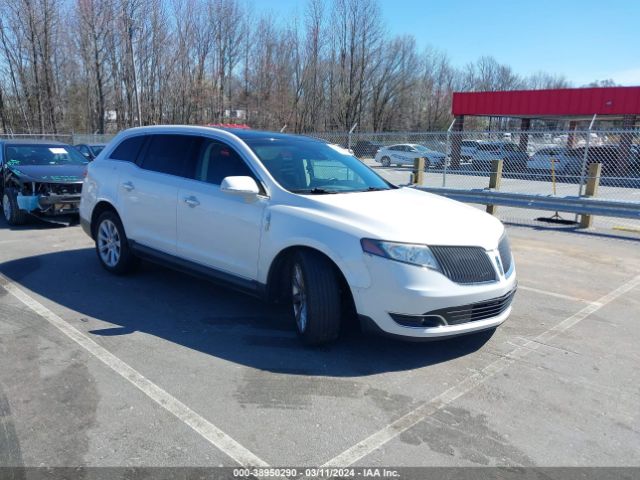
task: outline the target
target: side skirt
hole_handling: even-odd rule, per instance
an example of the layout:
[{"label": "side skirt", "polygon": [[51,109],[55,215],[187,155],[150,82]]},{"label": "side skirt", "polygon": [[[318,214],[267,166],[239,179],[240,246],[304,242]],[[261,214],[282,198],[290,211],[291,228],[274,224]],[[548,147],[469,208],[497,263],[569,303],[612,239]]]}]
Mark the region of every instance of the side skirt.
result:
[{"label": "side skirt", "polygon": [[177,257],[140,244],[130,239],[129,244],[136,256],[160,265],[210,281],[219,285],[225,287],[265,300],[267,299],[267,286],[255,280],[248,280],[238,276]]}]

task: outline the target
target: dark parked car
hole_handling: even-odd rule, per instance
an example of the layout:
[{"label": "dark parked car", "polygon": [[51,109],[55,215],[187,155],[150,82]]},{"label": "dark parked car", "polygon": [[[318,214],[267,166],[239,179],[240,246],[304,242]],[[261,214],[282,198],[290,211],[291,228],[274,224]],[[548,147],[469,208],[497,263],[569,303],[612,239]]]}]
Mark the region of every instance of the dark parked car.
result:
[{"label": "dark parked car", "polygon": [[[619,158],[621,150],[619,145],[613,144],[614,145],[593,146],[589,148],[588,152],[587,165],[594,163],[602,163],[602,175],[607,176],[615,176],[619,175],[626,176],[640,176],[640,151],[635,144],[630,146],[627,162],[627,166],[626,170],[622,170],[623,159]],[[580,174],[584,159],[585,147],[581,147],[570,150],[570,159],[568,167],[573,174]]]},{"label": "dark parked car", "polygon": [[29,214],[52,220],[64,216],[68,217],[77,215],[79,206],[82,186],[88,160],[72,146],[56,142],[18,141],[0,141],[0,192],[5,220],[12,225],[25,224]]},{"label": "dark parked car", "polygon": [[378,150],[384,146],[382,143],[369,141],[358,141],[352,148],[353,152],[355,156],[361,158],[365,157],[370,158],[374,157]]},{"label": "dark parked car", "polygon": [[96,158],[99,153],[105,148],[106,144],[80,144],[75,146],[82,155],[86,158],[91,161]]},{"label": "dark parked car", "polygon": [[511,142],[505,141],[494,141],[492,142],[480,142],[472,156],[473,167],[479,171],[487,172],[491,170],[492,161],[502,159],[504,162],[503,169],[508,172],[525,172],[529,158],[527,153],[520,150],[519,146]]}]

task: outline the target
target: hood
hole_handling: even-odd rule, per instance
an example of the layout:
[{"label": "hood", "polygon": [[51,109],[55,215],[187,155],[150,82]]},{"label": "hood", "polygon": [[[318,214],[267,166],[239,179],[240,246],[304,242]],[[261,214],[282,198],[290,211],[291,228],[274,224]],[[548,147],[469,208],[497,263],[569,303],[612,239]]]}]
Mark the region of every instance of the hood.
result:
[{"label": "hood", "polygon": [[85,165],[15,165],[8,168],[24,181],[31,181],[53,183],[73,183],[82,182],[87,166]]},{"label": "hood", "polygon": [[491,250],[496,248],[505,229],[499,220],[477,208],[437,195],[410,188],[400,188],[394,190],[341,194],[319,195],[308,198],[329,215],[353,228],[358,229],[360,235],[383,240],[431,245],[478,246]]}]

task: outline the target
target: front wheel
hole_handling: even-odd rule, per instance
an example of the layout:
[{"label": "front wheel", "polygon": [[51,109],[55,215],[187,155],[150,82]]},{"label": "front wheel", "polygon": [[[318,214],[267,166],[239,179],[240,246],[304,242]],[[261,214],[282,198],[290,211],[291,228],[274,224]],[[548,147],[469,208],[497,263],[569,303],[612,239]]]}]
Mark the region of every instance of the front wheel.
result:
[{"label": "front wheel", "polygon": [[3,194],[2,201],[3,211],[5,219],[9,225],[16,226],[25,224],[27,220],[27,212],[20,209],[17,202],[17,198],[14,192],[10,190],[5,190]]},{"label": "front wheel", "polygon": [[292,312],[295,321],[298,334],[307,345],[318,345],[330,342],[336,339],[340,331],[341,306],[338,279],[334,267],[326,257],[316,252],[303,250],[296,253],[291,263],[290,274],[290,280]]},{"label": "front wheel", "polygon": [[391,164],[390,159],[390,158],[385,156],[385,157],[382,158],[381,161],[383,167],[390,167]]},{"label": "front wheel", "polygon": [[99,259],[102,265],[107,271],[120,275],[129,272],[135,264],[136,259],[131,250],[122,224],[117,214],[112,211],[105,211],[99,218],[96,225],[95,235],[96,251]]}]

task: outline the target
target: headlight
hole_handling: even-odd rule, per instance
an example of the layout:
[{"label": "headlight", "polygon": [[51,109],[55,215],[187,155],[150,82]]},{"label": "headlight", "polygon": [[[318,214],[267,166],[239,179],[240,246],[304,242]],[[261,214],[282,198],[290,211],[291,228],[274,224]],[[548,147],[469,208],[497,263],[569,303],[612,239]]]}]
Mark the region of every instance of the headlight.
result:
[{"label": "headlight", "polygon": [[361,245],[364,252],[374,255],[409,264],[424,267],[438,271],[441,271],[438,263],[427,245],[402,243],[383,241],[365,238],[361,240]]}]

